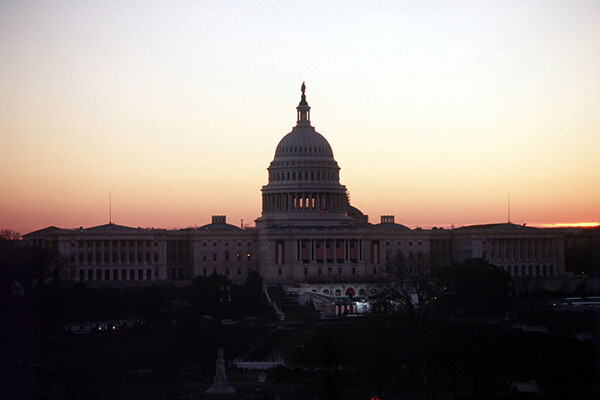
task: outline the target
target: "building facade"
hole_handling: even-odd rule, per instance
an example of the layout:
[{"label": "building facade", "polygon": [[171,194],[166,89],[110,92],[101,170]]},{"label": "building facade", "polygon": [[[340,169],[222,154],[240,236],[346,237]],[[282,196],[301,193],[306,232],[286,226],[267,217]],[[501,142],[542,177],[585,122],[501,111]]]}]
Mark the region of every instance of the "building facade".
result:
[{"label": "building facade", "polygon": [[187,282],[199,275],[223,274],[236,283],[245,280],[250,270],[258,270],[267,282],[312,283],[326,292],[356,290],[350,283],[366,291],[372,290],[367,282],[389,279],[389,262],[399,259],[408,266],[435,269],[471,258],[483,258],[503,268],[514,276],[550,277],[564,274],[564,235],[557,230],[533,228],[509,223],[470,226],[453,229],[411,229],[395,222],[395,216],[382,216],[378,224],[369,223],[367,216],[350,204],[345,186],[340,183],[339,174],[340,168],[326,139],[310,123],[310,111],[303,84],[296,125],[279,143],[268,169],[268,183],[262,187],[262,212],[254,228],[242,228],[226,223],[226,216],[213,216],[211,223],[200,227],[175,230],[131,228],[111,223],[90,228],[65,229],[50,227],[23,236],[27,241],[56,247],[65,260],[69,279],[100,285],[137,285],[150,282]]}]

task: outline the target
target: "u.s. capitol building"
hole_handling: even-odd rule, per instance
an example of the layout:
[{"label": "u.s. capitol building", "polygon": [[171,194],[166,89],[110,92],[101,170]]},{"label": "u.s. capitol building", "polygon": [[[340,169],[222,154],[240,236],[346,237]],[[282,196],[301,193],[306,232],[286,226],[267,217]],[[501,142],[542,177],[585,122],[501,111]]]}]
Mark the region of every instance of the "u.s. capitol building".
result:
[{"label": "u.s. capitol building", "polygon": [[250,270],[258,270],[267,282],[347,282],[365,282],[385,279],[387,262],[400,256],[407,265],[435,269],[470,258],[481,257],[504,269],[514,276],[549,277],[565,274],[564,236],[553,229],[541,229],[508,223],[468,226],[455,229],[411,229],[395,222],[394,215],[382,216],[378,224],[369,223],[366,215],[349,204],[346,187],[339,182],[339,167],[329,143],[310,123],[310,107],[307,102],[303,83],[301,100],[297,108],[297,124],[277,145],[275,155],[268,168],[268,183],[262,187],[262,212],[254,228],[239,227],[226,223],[226,216],[213,216],[211,223],[200,227],[175,230],[132,228],[111,223],[89,228],[66,229],[50,227],[24,235],[24,240],[56,247],[67,262],[67,278],[93,285],[117,285],[122,286],[174,281],[185,282],[199,275],[223,274],[233,281],[243,281]]}]

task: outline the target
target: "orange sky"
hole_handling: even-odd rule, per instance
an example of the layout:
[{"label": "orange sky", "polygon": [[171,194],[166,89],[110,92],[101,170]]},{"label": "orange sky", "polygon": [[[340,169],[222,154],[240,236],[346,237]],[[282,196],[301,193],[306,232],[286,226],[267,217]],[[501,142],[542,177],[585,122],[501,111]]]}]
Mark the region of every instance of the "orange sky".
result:
[{"label": "orange sky", "polygon": [[498,1],[451,4],[436,2],[378,2],[377,6],[351,1],[310,4],[303,2],[180,2],[174,5],[83,1],[39,3],[3,2],[0,6],[0,188],[0,227],[26,232],[52,225],[63,227],[92,226],[108,222],[108,196],[112,190],[113,222],[133,226],[173,228],[207,224],[213,214],[227,214],[229,222],[252,224],[261,209],[260,187],[268,182],[266,170],[279,140],[293,128],[301,81],[306,81],[313,126],[329,140],[341,169],[341,181],[350,191],[352,203],[377,223],[381,214],[396,214],[396,221],[415,228],[506,221],[508,192],[511,198],[511,221],[533,225],[600,221],[600,11],[599,2]]}]

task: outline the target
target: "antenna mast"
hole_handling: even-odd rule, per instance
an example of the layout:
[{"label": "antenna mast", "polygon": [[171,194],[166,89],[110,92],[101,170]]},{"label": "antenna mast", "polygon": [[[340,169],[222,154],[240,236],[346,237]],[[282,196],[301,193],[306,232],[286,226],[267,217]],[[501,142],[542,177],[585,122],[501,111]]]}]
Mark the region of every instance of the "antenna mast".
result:
[{"label": "antenna mast", "polygon": [[508,223],[510,223],[510,194],[508,191]]}]

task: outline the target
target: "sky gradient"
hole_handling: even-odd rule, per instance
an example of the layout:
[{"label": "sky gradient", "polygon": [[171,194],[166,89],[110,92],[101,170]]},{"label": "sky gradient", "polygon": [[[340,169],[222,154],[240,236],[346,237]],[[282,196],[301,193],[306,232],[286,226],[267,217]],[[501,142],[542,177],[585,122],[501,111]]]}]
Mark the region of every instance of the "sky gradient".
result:
[{"label": "sky gradient", "polygon": [[341,183],[349,188],[352,203],[377,223],[381,214],[394,214],[400,224],[426,227],[498,222],[507,220],[507,195],[511,197],[511,220],[517,223],[542,224],[600,222],[600,1],[495,1],[382,1],[378,2],[182,1],[173,4],[157,1],[0,1],[0,226],[24,233],[51,225],[68,228],[108,223],[108,191],[112,191],[112,221],[129,226],[176,228],[207,224],[213,214],[227,214],[229,223],[253,225],[261,210],[260,187],[267,183],[267,169],[279,141],[294,125],[302,80],[306,82],[313,126],[329,140],[341,169]]}]

